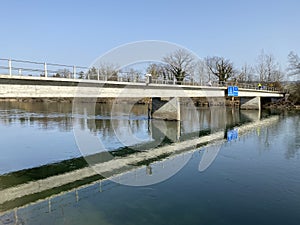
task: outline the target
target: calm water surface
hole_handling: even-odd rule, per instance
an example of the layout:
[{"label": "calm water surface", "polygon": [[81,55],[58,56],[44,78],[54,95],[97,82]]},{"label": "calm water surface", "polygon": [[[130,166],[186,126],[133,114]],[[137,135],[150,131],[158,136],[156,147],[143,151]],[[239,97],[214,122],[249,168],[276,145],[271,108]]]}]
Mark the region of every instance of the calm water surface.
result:
[{"label": "calm water surface", "polygon": [[[153,185],[137,187],[123,185],[107,180],[99,181],[83,187],[79,185],[23,198],[1,204],[0,224],[164,224],[300,224],[300,159],[299,155],[300,145],[300,112],[278,112],[278,120],[265,126],[252,128],[246,134],[240,135],[237,140],[217,142],[213,145],[201,146],[188,153],[181,153],[178,157],[190,156],[188,163],[171,178]],[[77,145],[73,130],[74,126],[97,136],[107,151],[119,152],[124,158],[130,149],[137,150],[135,146],[142,149],[154,145],[164,146],[223,130],[225,139],[228,130],[255,121],[260,117],[272,117],[269,112],[264,112],[260,115],[255,111],[240,111],[228,109],[199,109],[195,112],[187,107],[183,109],[184,120],[180,123],[174,122],[167,123],[148,120],[147,106],[138,105],[128,109],[128,104],[119,104],[111,116],[111,105],[100,104],[94,109],[95,113],[88,106],[72,110],[72,104],[47,103],[0,103],[1,154],[0,159],[0,191],[21,184],[54,175],[50,172],[56,170],[60,173],[74,170],[85,166],[81,157],[82,153]],[[171,159],[166,158],[146,164],[153,167],[153,173],[159,173]],[[207,156],[208,152],[216,152],[215,157],[205,170],[200,169],[199,163]],[[169,130],[164,136],[163,129]],[[93,150],[91,154],[98,153]]]}]

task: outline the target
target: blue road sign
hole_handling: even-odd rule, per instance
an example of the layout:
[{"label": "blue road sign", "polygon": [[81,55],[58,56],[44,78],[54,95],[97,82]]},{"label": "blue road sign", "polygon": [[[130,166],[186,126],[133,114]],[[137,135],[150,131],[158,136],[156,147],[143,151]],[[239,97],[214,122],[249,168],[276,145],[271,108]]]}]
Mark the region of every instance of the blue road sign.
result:
[{"label": "blue road sign", "polygon": [[238,96],[238,86],[233,86],[233,96]]},{"label": "blue road sign", "polygon": [[228,86],[228,96],[238,96],[238,86]]},{"label": "blue road sign", "polygon": [[233,86],[228,86],[228,96],[234,96],[233,94],[234,90],[233,92]]}]

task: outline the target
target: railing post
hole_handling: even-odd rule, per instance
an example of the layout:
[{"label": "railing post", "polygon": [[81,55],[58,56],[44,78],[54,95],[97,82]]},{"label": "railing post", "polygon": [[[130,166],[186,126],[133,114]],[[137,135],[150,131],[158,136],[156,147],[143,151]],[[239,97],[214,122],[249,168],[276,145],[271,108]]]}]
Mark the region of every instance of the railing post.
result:
[{"label": "railing post", "polygon": [[44,66],[44,73],[45,77],[48,77],[47,70],[47,63],[45,61]]},{"label": "railing post", "polygon": [[76,79],[76,66],[73,66],[73,79]]},{"label": "railing post", "polygon": [[8,63],[9,75],[12,76],[12,62],[10,58],[8,61]]}]

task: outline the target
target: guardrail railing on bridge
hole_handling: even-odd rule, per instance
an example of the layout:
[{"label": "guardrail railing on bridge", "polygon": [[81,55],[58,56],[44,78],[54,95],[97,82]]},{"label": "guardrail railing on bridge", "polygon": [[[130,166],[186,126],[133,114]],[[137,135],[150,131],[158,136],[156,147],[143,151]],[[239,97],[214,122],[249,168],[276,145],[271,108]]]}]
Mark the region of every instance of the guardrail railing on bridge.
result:
[{"label": "guardrail railing on bridge", "polygon": [[71,78],[79,78],[80,72],[77,70],[86,70],[89,68],[87,67],[77,66],[73,66],[61,64],[36,62],[22,60],[6,59],[0,58],[0,70],[2,74],[7,74],[11,76],[16,75],[30,76],[51,77],[58,77]]},{"label": "guardrail railing on bridge", "polygon": [[[79,79],[110,81],[128,82],[143,83],[147,82],[147,76],[135,76],[125,77],[121,75],[122,73],[113,76],[109,76],[101,74],[100,70],[96,68],[85,67],[81,66],[59,64],[53,63],[39,62],[35,62],[31,61],[10,59],[0,58],[0,74],[6,74],[10,76],[26,76],[54,78]],[[237,86],[241,88],[250,89],[258,89],[258,82],[252,83],[222,82],[215,81],[206,83],[188,80],[186,80],[179,82],[175,80],[161,79],[155,79],[151,78],[151,83],[158,84],[178,85],[201,86],[224,87],[233,86]],[[280,91],[273,85],[263,85],[261,88],[262,90],[275,91]]]}]

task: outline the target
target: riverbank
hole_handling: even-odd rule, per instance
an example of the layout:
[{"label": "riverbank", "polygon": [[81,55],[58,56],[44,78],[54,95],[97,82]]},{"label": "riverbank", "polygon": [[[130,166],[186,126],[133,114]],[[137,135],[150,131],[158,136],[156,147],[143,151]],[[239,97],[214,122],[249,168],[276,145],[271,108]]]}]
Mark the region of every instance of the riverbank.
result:
[{"label": "riverbank", "polygon": [[300,105],[296,104],[291,101],[283,99],[281,99],[275,102],[268,103],[263,105],[263,108],[270,109],[280,109],[293,110],[295,109],[300,110]]}]

